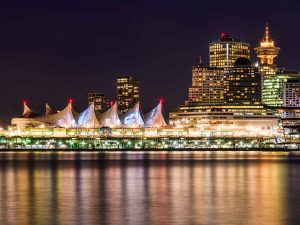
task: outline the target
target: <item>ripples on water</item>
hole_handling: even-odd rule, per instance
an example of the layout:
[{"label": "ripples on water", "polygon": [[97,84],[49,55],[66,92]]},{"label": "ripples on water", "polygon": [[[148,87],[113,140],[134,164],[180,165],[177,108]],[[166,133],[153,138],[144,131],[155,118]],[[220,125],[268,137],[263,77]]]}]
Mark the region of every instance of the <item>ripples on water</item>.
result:
[{"label": "ripples on water", "polygon": [[80,225],[85,224],[92,225],[97,224],[170,225],[209,224],[213,225],[236,224],[246,225],[251,224],[273,225],[292,224],[300,224],[300,158],[290,157],[288,153],[213,153],[209,152],[149,153],[0,153],[0,225],[38,225]]}]

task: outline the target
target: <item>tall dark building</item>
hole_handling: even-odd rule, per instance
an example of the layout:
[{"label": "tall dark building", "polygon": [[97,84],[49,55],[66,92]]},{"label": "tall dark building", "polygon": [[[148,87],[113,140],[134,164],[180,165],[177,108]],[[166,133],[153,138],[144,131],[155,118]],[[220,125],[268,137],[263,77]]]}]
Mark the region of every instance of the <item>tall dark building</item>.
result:
[{"label": "tall dark building", "polygon": [[123,76],[117,78],[117,92],[118,110],[119,110],[123,113],[125,113],[132,109],[137,102],[139,102],[139,81],[135,80],[132,76]]},{"label": "tall dark building", "polygon": [[237,104],[246,105],[261,104],[261,75],[255,67],[251,66],[251,62],[246,58],[240,58],[235,61],[234,67],[231,67],[225,75],[225,82],[224,80],[225,88],[225,92],[224,99],[227,104]]},{"label": "tall dark building", "polygon": [[109,102],[109,98],[105,95],[102,93],[88,93],[88,101],[89,105],[93,103],[94,101],[94,106],[96,111],[104,112],[105,111],[110,108]]}]

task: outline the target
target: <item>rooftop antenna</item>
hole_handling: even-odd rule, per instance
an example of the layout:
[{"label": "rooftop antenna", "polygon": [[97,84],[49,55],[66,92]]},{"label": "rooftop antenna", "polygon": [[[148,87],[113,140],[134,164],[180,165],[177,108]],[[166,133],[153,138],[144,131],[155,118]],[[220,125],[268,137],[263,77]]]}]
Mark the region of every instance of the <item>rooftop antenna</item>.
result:
[{"label": "rooftop antenna", "polygon": [[265,39],[268,43],[270,37],[269,32],[269,26],[267,21],[265,29]]},{"label": "rooftop antenna", "polygon": [[202,60],[202,56],[199,56],[199,65],[204,65]]}]

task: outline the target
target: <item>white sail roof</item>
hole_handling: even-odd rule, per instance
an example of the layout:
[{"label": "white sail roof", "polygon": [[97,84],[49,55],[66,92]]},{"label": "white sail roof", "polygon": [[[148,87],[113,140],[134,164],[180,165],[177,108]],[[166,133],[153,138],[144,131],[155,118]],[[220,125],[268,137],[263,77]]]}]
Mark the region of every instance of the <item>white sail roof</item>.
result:
[{"label": "white sail roof", "polygon": [[57,113],[49,106],[49,105],[46,101],[45,108],[45,115],[49,115]]},{"label": "white sail roof", "polygon": [[122,125],[121,121],[119,117],[117,107],[117,103],[115,103],[111,108],[104,112],[97,115],[98,120],[102,126],[107,127],[121,127]]},{"label": "white sail roof", "polygon": [[88,108],[81,113],[80,114],[77,123],[79,127],[92,128],[97,128],[101,127],[101,125],[97,118],[95,111],[94,103],[92,103]]},{"label": "white sail roof", "polygon": [[160,102],[155,108],[146,114],[145,115],[145,126],[148,127],[160,127],[167,126],[167,123],[166,123],[162,113],[162,103]]},{"label": "white sail roof", "polygon": [[36,113],[32,110],[31,110],[27,104],[28,103],[24,101],[23,104],[23,112],[22,117],[25,118],[33,118],[38,116],[40,115]]},{"label": "white sail roof", "polygon": [[53,126],[69,128],[72,127],[77,127],[77,123],[76,121],[78,117],[78,113],[73,109],[72,104],[73,103],[69,103],[66,108],[61,111],[51,115],[42,116],[35,119],[50,125]]},{"label": "white sail roof", "polygon": [[138,101],[134,107],[133,109],[132,109],[128,112],[122,117],[122,121],[124,126],[133,127],[143,127],[145,125],[142,113],[141,114],[140,105]]}]

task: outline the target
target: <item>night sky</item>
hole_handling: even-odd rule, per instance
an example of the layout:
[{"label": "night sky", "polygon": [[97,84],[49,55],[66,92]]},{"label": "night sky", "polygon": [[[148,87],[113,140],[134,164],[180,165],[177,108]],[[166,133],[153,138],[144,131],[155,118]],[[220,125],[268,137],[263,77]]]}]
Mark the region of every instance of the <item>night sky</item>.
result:
[{"label": "night sky", "polygon": [[[146,111],[155,106],[159,97],[165,98],[165,110],[168,111],[183,103],[187,98],[187,90],[191,83],[191,66],[197,64],[200,54],[208,64],[208,43],[218,39],[221,32],[225,32],[251,44],[254,48],[262,38],[265,22],[269,22],[272,37],[281,49],[277,64],[288,69],[300,70],[300,46],[299,42],[300,30],[300,1],[226,1],[222,0],[204,1],[175,0],[171,1],[131,1],[127,0],[117,1],[63,1],[43,1],[22,0],[18,1],[0,1],[0,65],[1,82],[0,119],[2,123],[9,121],[12,116],[19,116],[22,112],[22,100],[28,100],[30,106],[37,112],[44,112],[44,105],[46,101],[56,109],[62,109],[66,104],[69,97],[74,98],[76,110],[80,111],[87,107],[87,92],[103,92],[112,98],[116,99],[116,77],[120,75],[132,75],[141,82],[141,107]],[[252,51],[252,62],[258,61]]]}]

